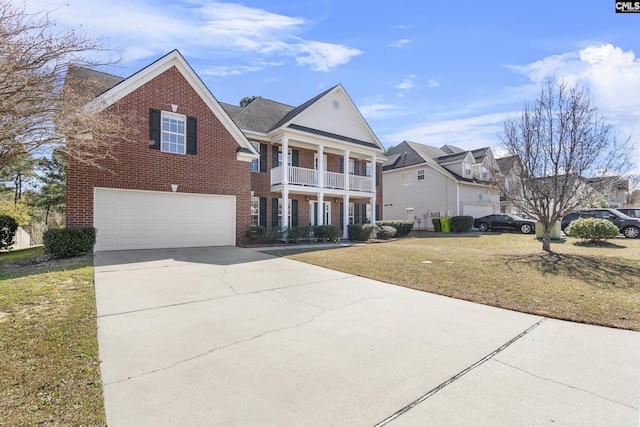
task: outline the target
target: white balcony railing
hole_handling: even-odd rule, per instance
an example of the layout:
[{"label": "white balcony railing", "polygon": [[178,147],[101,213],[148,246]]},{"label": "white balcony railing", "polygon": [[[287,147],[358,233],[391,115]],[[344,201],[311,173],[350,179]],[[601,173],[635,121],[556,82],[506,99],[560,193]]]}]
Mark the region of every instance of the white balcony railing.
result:
[{"label": "white balcony railing", "polygon": [[[288,173],[287,179],[288,184],[315,187],[319,187],[317,170],[290,166],[287,167]],[[368,192],[373,192],[372,181],[372,177],[349,175],[349,190]],[[323,176],[324,180],[324,188],[339,189],[345,190],[344,174],[340,173],[325,171]],[[280,185],[284,183],[284,167],[280,166],[271,169],[271,185]]]}]

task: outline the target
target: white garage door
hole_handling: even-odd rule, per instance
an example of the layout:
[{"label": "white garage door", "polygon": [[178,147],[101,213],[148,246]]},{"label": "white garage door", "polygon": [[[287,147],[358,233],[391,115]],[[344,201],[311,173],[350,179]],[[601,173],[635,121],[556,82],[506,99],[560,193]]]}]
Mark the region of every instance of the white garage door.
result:
[{"label": "white garage door", "polygon": [[144,191],[121,190],[96,188],[94,194],[94,225],[98,231],[95,251],[139,249],[166,248],[235,245],[235,197],[230,196]]},{"label": "white garage door", "polygon": [[494,214],[493,205],[478,204],[468,203],[463,203],[463,215],[467,216],[471,216],[477,218],[492,214]]}]

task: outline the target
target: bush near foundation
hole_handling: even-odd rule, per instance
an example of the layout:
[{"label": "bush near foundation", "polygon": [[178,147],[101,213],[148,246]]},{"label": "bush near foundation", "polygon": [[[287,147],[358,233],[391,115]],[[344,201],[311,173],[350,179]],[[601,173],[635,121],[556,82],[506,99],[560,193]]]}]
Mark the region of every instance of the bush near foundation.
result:
[{"label": "bush near foundation", "polygon": [[79,229],[51,229],[45,232],[43,236],[44,249],[46,253],[50,254],[57,258],[68,258],[82,255],[92,251],[96,241],[96,230],[93,226]]},{"label": "bush near foundation", "polygon": [[471,216],[452,216],[451,219],[451,232],[465,232],[470,231],[473,225],[474,218]]},{"label": "bush near foundation", "polygon": [[399,220],[389,221],[382,220],[380,221],[376,221],[376,225],[381,226],[389,226],[395,228],[396,232],[395,237],[402,237],[407,235],[411,232],[414,225],[412,221],[403,220]]}]

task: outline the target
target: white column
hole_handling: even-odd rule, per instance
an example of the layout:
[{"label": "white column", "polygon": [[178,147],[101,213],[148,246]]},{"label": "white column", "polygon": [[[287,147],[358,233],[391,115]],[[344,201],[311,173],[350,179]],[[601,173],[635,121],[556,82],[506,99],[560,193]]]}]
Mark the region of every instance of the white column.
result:
[{"label": "white column", "polygon": [[[288,138],[287,136],[283,136],[282,143],[282,165],[284,174],[283,177],[283,184],[286,186],[289,182],[289,173],[288,166],[289,168],[288,159]],[[283,208],[284,210],[284,205]]]},{"label": "white column", "polygon": [[345,150],[344,161],[344,168],[343,173],[344,171],[344,182],[345,190],[349,190],[349,158],[350,152],[349,150]]},{"label": "white column", "polygon": [[343,238],[346,239],[348,238],[348,231],[349,209],[349,196],[344,194],[343,199]]},{"label": "white column", "polygon": [[324,193],[320,192],[317,197],[318,201],[317,218],[316,220],[318,225],[324,225]]},{"label": "white column", "polygon": [[283,190],[282,195],[282,229],[285,230],[287,229],[289,225],[288,220],[289,213],[288,202],[289,192],[286,186]]},{"label": "white column", "polygon": [[324,147],[325,146],[321,145],[318,148],[317,157],[318,155],[318,171],[317,169],[318,177],[318,186],[319,188],[323,188],[325,187],[324,178],[325,177],[324,173],[325,169],[324,160]]},{"label": "white column", "polygon": [[375,210],[376,204],[376,197],[374,194],[374,196],[370,198],[371,208],[371,218],[370,220],[372,224],[375,224],[376,219],[377,221],[376,214],[376,208]]}]

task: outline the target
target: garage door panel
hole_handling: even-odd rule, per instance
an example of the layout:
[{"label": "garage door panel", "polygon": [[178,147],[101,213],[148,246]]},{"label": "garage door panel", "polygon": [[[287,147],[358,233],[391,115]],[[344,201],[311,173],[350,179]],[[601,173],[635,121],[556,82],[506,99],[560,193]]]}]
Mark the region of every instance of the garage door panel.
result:
[{"label": "garage door panel", "polygon": [[183,247],[235,245],[235,198],[230,196],[106,189],[96,188],[94,196],[94,224],[98,231],[95,251],[127,249],[141,249]]}]

